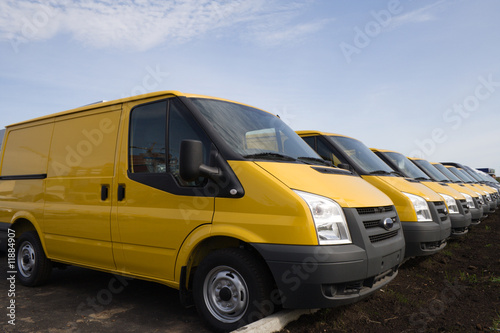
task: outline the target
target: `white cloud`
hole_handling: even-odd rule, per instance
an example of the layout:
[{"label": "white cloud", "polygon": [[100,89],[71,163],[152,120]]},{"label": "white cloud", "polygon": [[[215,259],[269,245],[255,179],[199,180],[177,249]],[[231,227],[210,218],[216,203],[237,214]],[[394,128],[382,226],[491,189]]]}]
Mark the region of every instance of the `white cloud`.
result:
[{"label": "white cloud", "polygon": [[323,27],[332,20],[325,19],[313,22],[300,23],[295,25],[279,24],[274,23],[272,24],[262,24],[255,26],[253,30],[250,34],[251,38],[266,46],[275,46],[284,43],[291,43],[300,41],[304,37],[311,35],[323,29]]},{"label": "white cloud", "polygon": [[395,28],[405,24],[414,23],[418,23],[430,21],[435,20],[436,18],[434,11],[446,2],[446,0],[440,0],[434,3],[415,10],[411,12],[395,17],[391,25],[391,28]]},{"label": "white cloud", "polygon": [[8,0],[0,2],[0,40],[16,43],[50,39],[58,34],[67,34],[79,42],[91,47],[100,48],[115,48],[139,50],[145,50],[158,45],[166,41],[185,42],[218,29],[231,27],[227,33],[234,33],[237,26],[256,32],[255,27],[262,27],[264,19],[270,17],[283,25],[274,24],[272,30],[258,36],[265,44],[276,44],[317,31],[322,27],[322,22],[292,24],[287,17],[299,15],[300,4],[294,3],[283,8],[278,1],[252,0],[180,0],[176,1],[148,0],[78,0],[74,1],[60,0],[32,1],[26,0]]}]

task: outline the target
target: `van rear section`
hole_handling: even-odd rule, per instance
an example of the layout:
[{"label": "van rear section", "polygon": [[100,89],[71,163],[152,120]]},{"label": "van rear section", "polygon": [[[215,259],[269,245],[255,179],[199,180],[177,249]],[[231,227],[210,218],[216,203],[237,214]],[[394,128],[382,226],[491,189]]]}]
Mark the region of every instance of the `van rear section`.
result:
[{"label": "van rear section", "polygon": [[179,290],[183,304],[194,305],[208,325],[217,331],[230,331],[270,314],[279,307],[290,308],[332,307],[353,302],[371,294],[394,279],[405,255],[405,245],[401,221],[391,199],[369,183],[347,171],[328,165],[294,132],[275,115],[240,103],[212,97],[164,91],[90,105],[8,126],[3,144],[0,171],[0,230],[15,229],[17,279],[26,286],[40,286],[50,278],[52,266],[59,264],[74,265],[161,283]]},{"label": "van rear section", "polygon": [[298,131],[297,133],[324,159],[339,167],[346,168],[357,174],[389,196],[394,203],[402,224],[405,236],[406,248],[405,256],[410,257],[433,254],[441,250],[446,246],[448,238],[451,234],[451,222],[444,201],[438,194],[419,183],[407,181],[385,163],[363,144],[357,140],[345,136],[315,131]]}]

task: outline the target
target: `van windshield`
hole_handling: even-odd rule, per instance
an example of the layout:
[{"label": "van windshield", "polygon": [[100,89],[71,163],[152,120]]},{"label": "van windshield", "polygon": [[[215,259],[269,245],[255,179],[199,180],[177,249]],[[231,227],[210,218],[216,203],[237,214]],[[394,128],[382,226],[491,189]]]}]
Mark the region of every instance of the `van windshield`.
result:
[{"label": "van windshield", "polygon": [[363,170],[363,174],[393,174],[394,172],[390,167],[366,146],[361,142],[351,138],[340,136],[328,136],[328,138],[336,144],[349,158],[351,163],[355,164],[359,169]]},{"label": "van windshield", "polygon": [[226,143],[236,152],[248,159],[261,159],[293,162],[298,160],[306,163],[327,165],[316,152],[289,127],[276,116],[258,109],[236,103],[202,98],[191,98],[190,100],[195,104],[201,113],[213,126]]},{"label": "van windshield", "polygon": [[479,173],[485,181],[487,181],[491,182],[495,184],[499,184],[499,182],[491,176],[489,174],[483,173]]},{"label": "van windshield", "polygon": [[445,175],[448,179],[456,183],[459,183],[464,182],[459,178],[447,168],[441,164],[437,163],[439,164],[432,164],[435,168]]},{"label": "van windshield", "polygon": [[462,169],[467,175],[476,181],[479,182],[483,181],[479,175],[471,168],[467,166],[464,166],[464,169]]},{"label": "van windshield", "polygon": [[407,177],[420,180],[430,180],[430,178],[406,157],[400,153],[392,152],[385,152],[384,154],[387,158],[389,160],[397,166],[398,170],[402,173]]},{"label": "van windshield", "polygon": [[472,183],[472,180],[468,178],[465,174],[455,167],[451,166],[446,168],[453,173],[455,175],[463,182],[468,183]]},{"label": "van windshield", "polygon": [[462,178],[466,179],[469,183],[476,183],[477,181],[468,174],[465,170],[461,168],[457,168],[457,170],[462,177]]},{"label": "van windshield", "polygon": [[[429,162],[426,160],[414,160],[415,165],[416,164],[427,173],[430,177],[436,181],[448,182],[451,180],[450,179],[439,170]],[[457,177],[456,181],[460,181]]]}]

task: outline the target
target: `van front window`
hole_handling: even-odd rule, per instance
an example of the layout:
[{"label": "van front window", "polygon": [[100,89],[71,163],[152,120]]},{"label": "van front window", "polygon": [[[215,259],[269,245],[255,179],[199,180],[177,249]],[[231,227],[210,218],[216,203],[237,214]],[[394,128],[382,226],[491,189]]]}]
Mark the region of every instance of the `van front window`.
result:
[{"label": "van front window", "polygon": [[190,98],[197,107],[201,113],[213,126],[226,143],[236,152],[246,158],[253,159],[267,159],[285,161],[307,160],[322,163],[320,158],[296,133],[277,117],[269,113],[247,106],[230,102],[200,98]]},{"label": "van front window", "polygon": [[386,152],[385,155],[389,160],[397,166],[399,170],[407,177],[422,180],[430,180],[430,178],[422,171],[407,158],[403,155],[399,153],[393,152]]},{"label": "van front window", "polygon": [[333,141],[349,157],[351,162],[357,165],[357,167],[363,170],[365,174],[376,174],[374,173],[389,174],[394,173],[394,171],[374,153],[360,141],[351,138],[339,136],[329,136],[329,139]]}]

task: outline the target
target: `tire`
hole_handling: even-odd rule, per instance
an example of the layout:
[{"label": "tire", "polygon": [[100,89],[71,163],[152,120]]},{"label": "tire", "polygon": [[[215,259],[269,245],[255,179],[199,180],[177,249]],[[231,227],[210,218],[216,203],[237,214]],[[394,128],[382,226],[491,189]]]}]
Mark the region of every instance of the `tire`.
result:
[{"label": "tire", "polygon": [[215,251],[207,255],[198,267],[194,275],[193,296],[195,305],[199,314],[211,328],[218,332],[229,332],[273,313],[278,305],[270,301],[273,283],[272,277],[266,266],[252,254],[246,250],[234,248],[228,248]]},{"label": "tire", "polygon": [[22,285],[33,287],[45,284],[48,280],[50,276],[52,267],[52,263],[46,256],[37,233],[34,231],[29,231],[21,234],[21,235],[16,242],[16,259],[17,277]]}]

